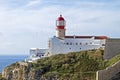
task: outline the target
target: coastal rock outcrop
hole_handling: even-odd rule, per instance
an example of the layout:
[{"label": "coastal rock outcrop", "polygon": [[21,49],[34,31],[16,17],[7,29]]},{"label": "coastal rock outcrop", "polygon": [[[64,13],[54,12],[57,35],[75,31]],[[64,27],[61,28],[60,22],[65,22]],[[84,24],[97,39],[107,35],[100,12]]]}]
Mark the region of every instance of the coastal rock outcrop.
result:
[{"label": "coastal rock outcrop", "polygon": [[37,61],[32,63],[22,62],[17,62],[10,65],[4,68],[2,72],[2,80],[95,80],[96,78],[96,73],[98,70],[102,70],[109,66],[113,65],[116,62],[120,59],[120,55],[117,56],[112,59],[108,60],[103,60],[103,50],[91,50],[87,51],[77,52],[73,52],[66,54],[60,54],[54,55],[50,57],[42,58],[38,60]]},{"label": "coastal rock outcrop", "polygon": [[[91,51],[85,51],[76,53],[60,54],[49,57],[43,58],[38,60],[38,61],[31,63],[22,62],[18,62],[14,63],[9,66],[5,67],[2,72],[2,77],[8,80],[59,80],[73,80],[77,79],[77,80],[81,79],[92,78],[92,79],[95,78],[96,70],[98,70],[99,66],[98,68],[99,65],[95,65],[100,63],[95,59],[97,58],[102,58],[102,56],[99,56],[101,55],[103,51],[99,50],[93,50]],[[94,58],[96,55],[96,54],[100,54],[95,58]],[[89,56],[92,55],[94,56],[93,58]],[[93,53],[95,53],[94,54],[90,54]],[[89,53],[90,55],[88,55]],[[88,80],[90,79],[86,79]]]},{"label": "coastal rock outcrop", "polygon": [[44,73],[43,72],[42,70],[32,69],[30,65],[28,63],[22,62],[17,62],[15,63],[11,64],[13,65],[7,66],[7,67],[3,69],[2,73],[2,77],[7,80],[43,80],[41,79],[45,80],[45,77],[40,76]]}]

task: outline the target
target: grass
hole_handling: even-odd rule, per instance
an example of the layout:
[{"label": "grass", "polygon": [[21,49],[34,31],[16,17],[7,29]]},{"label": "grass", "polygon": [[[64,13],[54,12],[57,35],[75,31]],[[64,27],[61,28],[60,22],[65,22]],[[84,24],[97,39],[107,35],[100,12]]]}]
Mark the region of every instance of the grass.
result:
[{"label": "grass", "polygon": [[2,79],[2,74],[0,72],[0,80],[7,80],[3,78]]},{"label": "grass", "polygon": [[50,57],[44,58],[38,60],[37,63],[30,63],[31,67],[35,69],[41,70],[43,71],[43,75],[46,76],[58,76],[56,77],[60,80],[69,78],[69,80],[81,79],[94,80],[95,80],[96,72],[96,71],[104,69],[107,67],[112,65],[119,60],[120,60],[120,55],[118,55],[111,59],[106,61],[107,60],[103,60],[103,55],[104,51],[99,49],[97,50],[92,50],[77,52],[71,52],[67,54],[60,54],[54,55]]},{"label": "grass", "polygon": [[2,79],[2,76],[0,72],[0,80]]},{"label": "grass", "polygon": [[111,59],[106,61],[106,66],[109,67],[107,66],[112,66],[114,64],[118,61],[120,60],[120,54],[118,55],[117,55]]},{"label": "grass", "polygon": [[[103,69],[104,67],[102,60],[102,58],[103,50],[90,50],[88,51],[77,52],[73,52],[66,54],[60,54],[54,55],[50,57],[44,58],[38,60],[37,63],[29,63],[33,69],[37,69],[43,71],[44,76],[48,76],[48,75],[50,76],[49,72],[50,73],[52,74],[50,75],[56,75],[53,73],[57,73],[58,79],[62,80],[63,77],[64,79],[68,77],[70,79],[68,80],[73,80],[77,78],[83,79],[89,78],[93,80],[95,79],[95,75],[97,70]],[[90,79],[86,79],[88,80]]]},{"label": "grass", "polygon": [[[64,80],[62,79],[69,80],[95,80],[96,76],[96,71],[104,69],[107,67],[112,65],[119,60],[120,60],[120,54],[109,60],[103,60],[103,55],[104,51],[99,49],[97,50],[92,50],[77,52],[71,52],[67,54],[59,54],[44,58],[39,59],[37,62],[33,63],[27,63],[31,66],[31,70],[37,70],[41,72],[40,75],[47,77],[47,79],[50,79],[51,77],[55,77],[59,80]],[[15,63],[10,66],[19,66],[19,64],[17,63]]]}]

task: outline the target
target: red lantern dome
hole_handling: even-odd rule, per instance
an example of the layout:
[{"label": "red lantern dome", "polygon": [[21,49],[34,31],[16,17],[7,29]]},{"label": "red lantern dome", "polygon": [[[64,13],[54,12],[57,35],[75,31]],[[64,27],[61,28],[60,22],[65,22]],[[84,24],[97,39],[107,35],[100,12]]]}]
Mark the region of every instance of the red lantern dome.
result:
[{"label": "red lantern dome", "polygon": [[57,20],[59,21],[63,20],[64,22],[64,18],[62,16],[61,14],[60,17],[59,16]]}]

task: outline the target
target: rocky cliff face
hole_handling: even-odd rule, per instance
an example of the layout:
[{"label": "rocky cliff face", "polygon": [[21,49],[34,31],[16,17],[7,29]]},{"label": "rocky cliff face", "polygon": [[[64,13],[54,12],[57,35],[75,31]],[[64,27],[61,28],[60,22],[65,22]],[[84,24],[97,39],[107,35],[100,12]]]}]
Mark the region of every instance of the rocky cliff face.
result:
[{"label": "rocky cliff face", "polygon": [[28,76],[26,73],[28,73],[29,69],[30,69],[27,63],[15,63],[11,65],[6,67],[2,72],[2,77],[8,80],[26,80],[24,79],[29,77]]},{"label": "rocky cliff face", "polygon": [[120,59],[119,58],[119,57],[109,61],[104,61],[102,57],[102,55],[103,51],[99,50],[90,50],[92,51],[87,51],[64,54],[53,55],[53,56],[40,59],[37,61],[33,63],[29,63],[21,62],[14,63],[9,66],[6,67],[2,72],[2,78],[5,78],[0,80],[33,80],[95,80],[96,78],[96,71],[99,70],[105,69],[108,65],[108,63],[111,64],[111,62],[113,63]]},{"label": "rocky cliff face", "polygon": [[8,80],[39,80],[40,78],[40,76],[38,76],[42,73],[41,72],[30,68],[30,67],[27,63],[21,62],[19,63],[15,63],[5,68],[2,72],[2,77]]},{"label": "rocky cliff face", "polygon": [[[8,80],[80,80],[78,79],[82,80],[87,78],[87,80],[92,80],[90,79],[94,80],[95,76],[95,73],[98,68],[100,68],[95,64],[99,64],[99,63],[96,59],[95,57],[95,59],[91,57],[88,54],[87,56],[88,52],[90,53],[93,52],[95,53],[93,54],[97,54],[99,52],[95,50],[91,51],[86,52],[87,51],[83,52],[80,52],[76,54],[77,53],[62,54],[51,56],[52,57],[43,58],[33,63],[29,63],[19,62],[12,64],[11,65],[6,67],[2,72],[2,77]],[[88,71],[88,73],[83,73],[87,71]],[[92,73],[89,72],[92,71]],[[100,53],[101,55],[101,50]],[[92,65],[91,63],[92,61]]]},{"label": "rocky cliff face", "polygon": [[6,67],[6,68],[3,69],[2,73],[2,77],[3,79],[1,80],[56,80],[58,79],[54,76],[56,75],[49,76],[49,77],[41,75],[45,72],[42,70],[32,69],[30,65],[27,64],[29,63],[19,62],[19,63],[15,63],[11,65]]}]

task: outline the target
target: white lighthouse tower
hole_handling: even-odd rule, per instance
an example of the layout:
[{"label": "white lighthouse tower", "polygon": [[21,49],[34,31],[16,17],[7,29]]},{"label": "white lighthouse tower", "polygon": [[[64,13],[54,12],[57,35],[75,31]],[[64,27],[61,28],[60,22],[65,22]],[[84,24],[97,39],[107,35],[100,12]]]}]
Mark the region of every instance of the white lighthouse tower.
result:
[{"label": "white lighthouse tower", "polygon": [[61,38],[65,38],[65,21],[63,17],[62,16],[61,14],[56,21],[56,37]]}]

